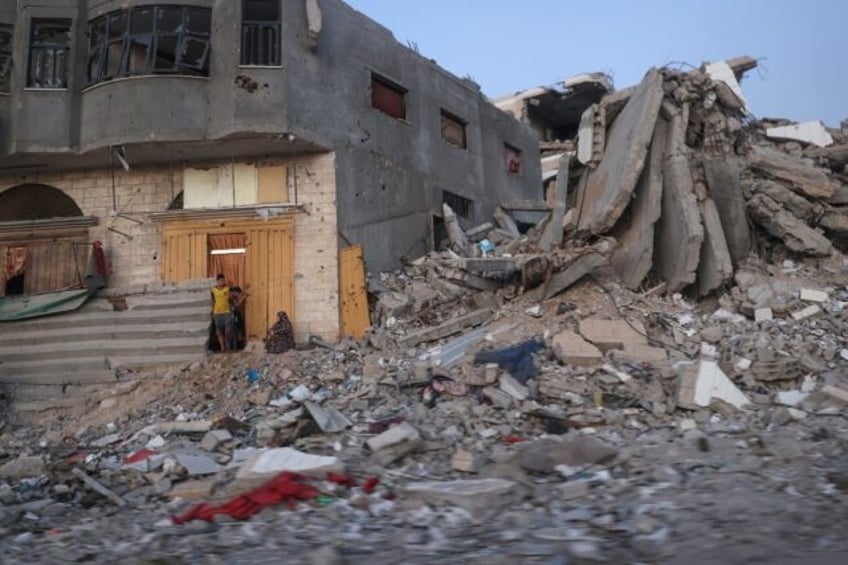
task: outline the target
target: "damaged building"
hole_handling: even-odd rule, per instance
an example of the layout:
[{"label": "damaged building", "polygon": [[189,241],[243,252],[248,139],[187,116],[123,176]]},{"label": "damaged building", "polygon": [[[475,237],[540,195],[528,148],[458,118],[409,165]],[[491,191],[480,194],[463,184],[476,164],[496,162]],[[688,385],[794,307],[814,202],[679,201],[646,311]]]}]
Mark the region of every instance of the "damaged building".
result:
[{"label": "damaged building", "polygon": [[[466,228],[486,220],[500,201],[540,198],[538,144],[534,131],[492,105],[472,81],[458,78],[396,41],[391,32],[338,0],[183,0],[175,3],[144,0],[23,0],[0,5],[0,256],[5,260],[0,301],[79,288],[93,277],[109,275],[105,295],[116,312],[146,305],[153,310],[184,311],[188,306],[175,298],[154,309],[149,296],[195,290],[194,321],[208,327],[208,277],[226,271],[231,283],[250,288],[245,322],[249,337],[263,338],[281,310],[289,313],[298,342],[313,336],[332,341],[344,334],[361,334],[368,322],[362,258],[369,271],[392,268],[433,248],[443,230],[442,205],[448,202]],[[169,360],[198,350],[195,342],[172,342],[125,354],[126,359],[144,359],[151,349]],[[16,376],[15,359],[23,363],[37,354],[19,350],[5,359],[4,377]],[[101,346],[85,348],[109,370],[121,363]],[[27,321],[3,324],[4,332],[21,332]],[[91,255],[95,272],[85,269]]]}]

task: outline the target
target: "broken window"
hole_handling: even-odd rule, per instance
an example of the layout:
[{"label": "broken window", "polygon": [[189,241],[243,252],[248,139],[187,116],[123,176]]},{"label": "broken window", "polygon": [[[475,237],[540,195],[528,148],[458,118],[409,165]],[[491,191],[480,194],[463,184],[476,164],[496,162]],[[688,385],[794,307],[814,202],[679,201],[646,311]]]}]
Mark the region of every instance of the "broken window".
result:
[{"label": "broken window", "polygon": [[12,45],[13,29],[11,25],[4,24],[0,24],[0,93],[10,93],[10,83],[12,60]]},{"label": "broken window", "polygon": [[454,212],[457,215],[467,219],[471,219],[473,201],[457,194],[444,190],[442,192],[442,200],[443,204],[447,204]]},{"label": "broken window", "polygon": [[281,66],[281,13],[279,0],[242,0],[242,31],[240,64],[247,66]]},{"label": "broken window", "polygon": [[460,118],[444,110],[441,110],[440,121],[440,127],[441,137],[449,143],[458,147],[463,148],[467,148],[466,133],[466,122]]},{"label": "broken window", "polygon": [[519,149],[507,143],[504,143],[504,155],[507,171],[513,174],[521,174],[521,169],[522,151]]},{"label": "broken window", "polygon": [[29,69],[27,86],[31,88],[67,88],[68,57],[71,40],[71,20],[45,20],[33,19],[31,28]]},{"label": "broken window", "polygon": [[384,78],[372,73],[371,80],[372,107],[381,111],[396,119],[404,120],[406,117],[406,106],[405,102],[406,90],[398,85]]},{"label": "broken window", "polygon": [[105,15],[90,22],[89,33],[90,38],[88,75],[89,85],[123,76],[159,74],[172,74],[208,76],[211,26],[211,10],[204,8],[167,5],[163,6],[144,6]]}]

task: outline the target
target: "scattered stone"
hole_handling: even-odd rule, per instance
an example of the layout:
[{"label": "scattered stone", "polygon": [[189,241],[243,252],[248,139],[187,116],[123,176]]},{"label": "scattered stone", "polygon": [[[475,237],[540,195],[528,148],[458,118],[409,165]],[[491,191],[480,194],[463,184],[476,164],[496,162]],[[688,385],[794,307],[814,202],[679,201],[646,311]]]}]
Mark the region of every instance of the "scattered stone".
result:
[{"label": "scattered stone", "polygon": [[772,309],[768,307],[755,309],[754,316],[755,321],[758,322],[770,321],[773,320],[773,316]]},{"label": "scattered stone", "polygon": [[826,292],[803,288],[800,292],[800,296],[801,300],[822,303],[828,300],[828,295]]},{"label": "scattered stone", "polygon": [[529,471],[548,473],[554,472],[556,467],[560,465],[578,466],[589,464],[600,464],[612,460],[617,454],[617,450],[609,447],[590,437],[579,436],[575,438],[561,440],[549,438],[542,439],[521,445],[516,454],[516,461],[523,468]]},{"label": "scattered stone", "polygon": [[565,330],[557,334],[552,341],[553,350],[559,360],[565,364],[581,366],[591,366],[601,362],[603,359],[603,355],[599,349],[587,341],[581,336],[569,330]]},{"label": "scattered stone", "polygon": [[522,491],[514,481],[497,478],[487,479],[420,482],[411,482],[402,486],[400,490],[403,497],[403,503],[410,508],[413,504],[428,503],[443,503],[458,506],[475,516],[479,516],[497,511],[505,506],[512,505],[519,501],[522,496]]},{"label": "scattered stone", "polygon": [[797,321],[801,321],[821,313],[821,308],[817,305],[812,305],[803,309],[792,314],[792,318]]},{"label": "scattered stone", "polygon": [[461,449],[457,449],[454,453],[451,459],[451,467],[455,470],[467,473],[476,473],[479,469],[479,459],[471,452]]},{"label": "scattered stone", "polygon": [[212,479],[204,480],[192,480],[184,481],[173,486],[168,495],[171,500],[179,499],[190,501],[205,500],[210,498],[216,485],[216,481]]},{"label": "scattered stone", "polygon": [[509,395],[514,399],[518,401],[522,401],[528,398],[530,392],[528,388],[519,382],[509,374],[504,373],[500,377],[499,384],[501,390]]},{"label": "scattered stone", "polygon": [[45,469],[44,460],[39,456],[35,456],[19,455],[16,459],[7,462],[0,466],[0,478],[20,479],[39,476],[44,473]]},{"label": "scattered stone", "polygon": [[232,440],[233,438],[232,434],[227,430],[220,429],[218,430],[211,430],[205,434],[201,442],[200,447],[205,450],[211,452],[217,451],[220,446]]}]

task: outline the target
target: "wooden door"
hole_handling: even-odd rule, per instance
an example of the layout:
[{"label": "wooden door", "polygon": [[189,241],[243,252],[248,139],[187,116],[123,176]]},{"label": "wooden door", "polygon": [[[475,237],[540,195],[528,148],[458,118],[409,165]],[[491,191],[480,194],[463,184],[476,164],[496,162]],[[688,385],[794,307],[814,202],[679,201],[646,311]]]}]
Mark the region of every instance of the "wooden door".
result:
[{"label": "wooden door", "polygon": [[355,245],[341,250],[339,259],[341,306],[341,324],[342,334],[357,339],[362,339],[366,331],[370,326],[364,263],[361,245]]}]

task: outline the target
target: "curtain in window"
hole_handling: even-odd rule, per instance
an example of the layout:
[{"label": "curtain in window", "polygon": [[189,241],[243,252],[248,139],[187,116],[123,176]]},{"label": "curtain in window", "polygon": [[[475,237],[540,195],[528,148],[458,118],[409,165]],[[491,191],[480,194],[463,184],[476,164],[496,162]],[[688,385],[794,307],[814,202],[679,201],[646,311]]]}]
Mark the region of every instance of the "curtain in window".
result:
[{"label": "curtain in window", "polygon": [[247,244],[246,234],[209,234],[208,239],[208,249],[210,253],[208,263],[208,277],[214,277],[221,273],[226,277],[227,283],[230,287],[237,286],[244,288],[246,283],[245,262],[246,257],[245,253],[211,254],[214,250],[245,249]]}]

